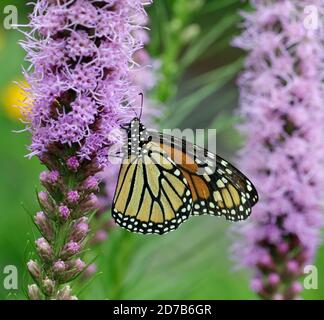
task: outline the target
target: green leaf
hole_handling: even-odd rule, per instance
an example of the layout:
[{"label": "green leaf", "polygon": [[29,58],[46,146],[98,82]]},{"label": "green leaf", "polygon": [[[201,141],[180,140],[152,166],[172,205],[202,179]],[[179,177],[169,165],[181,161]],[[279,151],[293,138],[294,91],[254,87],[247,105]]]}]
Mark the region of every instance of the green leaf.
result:
[{"label": "green leaf", "polygon": [[188,50],[182,58],[180,64],[181,69],[185,69],[200,57],[219,37],[232,25],[237,21],[237,14],[229,14],[221,20],[214,26],[203,36],[202,36],[200,40]]},{"label": "green leaf", "polygon": [[[178,127],[185,118],[201,103],[208,97],[215,92],[224,86],[233,76],[240,68],[241,64],[241,60],[239,60],[234,62],[234,63],[220,69],[215,70],[202,76],[196,81],[192,79],[191,86],[197,85],[199,82],[205,85],[192,93],[187,95],[182,99],[171,104],[169,108],[169,113],[173,115],[167,120],[167,124],[170,128],[174,128]],[[166,123],[163,125],[166,126]]]}]

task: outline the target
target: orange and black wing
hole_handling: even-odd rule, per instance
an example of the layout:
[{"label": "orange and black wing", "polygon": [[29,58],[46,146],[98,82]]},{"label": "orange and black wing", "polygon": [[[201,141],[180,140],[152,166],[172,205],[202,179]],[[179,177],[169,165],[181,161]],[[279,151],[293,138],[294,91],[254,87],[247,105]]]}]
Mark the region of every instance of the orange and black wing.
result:
[{"label": "orange and black wing", "polygon": [[116,223],[127,230],[134,232],[148,234],[146,233],[163,234],[176,229],[185,221],[188,219],[192,211],[192,195],[186,178],[166,152],[157,144],[153,142],[148,142],[143,147],[141,155],[132,155],[125,158],[121,167],[113,203],[112,215]]},{"label": "orange and black wing", "polygon": [[217,155],[177,137],[156,133],[151,133],[154,141],[158,141],[162,149],[165,150],[176,164],[188,182],[191,191],[193,202],[193,206],[192,215],[199,215],[206,214],[218,216],[224,215],[229,221],[237,221],[247,219],[251,213],[252,206],[256,204],[258,200],[258,195],[256,190],[252,183],[247,177],[231,164]]}]

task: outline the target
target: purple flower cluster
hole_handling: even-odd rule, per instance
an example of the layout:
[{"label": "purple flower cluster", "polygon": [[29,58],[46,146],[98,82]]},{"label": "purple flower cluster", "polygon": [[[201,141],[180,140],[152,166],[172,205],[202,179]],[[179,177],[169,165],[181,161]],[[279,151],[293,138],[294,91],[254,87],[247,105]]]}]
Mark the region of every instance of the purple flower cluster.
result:
[{"label": "purple flower cluster", "polygon": [[293,1],[283,0],[279,1],[251,1],[254,11],[244,14],[244,31],[233,43],[248,52],[245,64],[245,70],[239,79],[241,112],[247,122],[240,128],[247,137],[247,143],[241,153],[240,167],[245,170],[255,183],[260,195],[260,203],[254,208],[252,218],[243,226],[239,226],[239,232],[244,239],[234,249],[239,262],[255,271],[251,286],[263,299],[296,299],[303,288],[298,281],[302,275],[305,264],[312,262],[319,242],[320,229],[323,224],[323,213],[320,209],[322,195],[324,188],[324,171],[322,166],[324,158],[324,134],[323,129],[324,117],[323,72],[323,40],[318,30],[307,30],[304,25],[305,16],[303,8],[307,5],[315,5],[321,11],[324,2],[300,0]]},{"label": "purple flower cluster", "polygon": [[136,97],[140,91],[132,81],[137,68],[133,56],[143,45],[142,26],[138,24],[139,18],[145,16],[142,0],[130,0],[100,1],[90,0],[60,1],[38,0],[30,19],[30,31],[22,45],[27,52],[26,60],[31,63],[30,72],[24,72],[30,87],[29,93],[34,105],[29,116],[32,135],[31,155],[37,155],[42,157],[52,150],[53,146],[65,146],[75,150],[73,156],[77,156],[80,160],[96,160],[99,166],[106,164],[108,148],[119,139],[110,133],[122,123],[134,116],[134,112],[130,112],[130,107],[138,108]]},{"label": "purple flower cluster", "polygon": [[22,44],[27,52],[26,60],[30,62],[30,68],[24,72],[30,87],[29,94],[32,102],[28,128],[32,135],[31,155],[37,155],[48,170],[40,174],[40,181],[45,190],[38,194],[39,203],[42,211],[36,214],[34,220],[42,236],[35,242],[38,259],[29,261],[28,268],[35,283],[28,288],[30,299],[76,299],[67,283],[71,281],[87,268],[86,264],[80,258],[88,241],[89,227],[87,216],[96,209],[98,200],[96,196],[100,182],[97,175],[108,163],[108,152],[110,147],[122,138],[118,134],[120,126],[134,117],[134,109],[139,107],[137,97],[140,90],[133,81],[139,65],[134,61],[135,54],[143,45],[142,28],[138,18],[145,16],[142,0],[40,0],[35,3],[33,12],[30,17],[30,30]]}]

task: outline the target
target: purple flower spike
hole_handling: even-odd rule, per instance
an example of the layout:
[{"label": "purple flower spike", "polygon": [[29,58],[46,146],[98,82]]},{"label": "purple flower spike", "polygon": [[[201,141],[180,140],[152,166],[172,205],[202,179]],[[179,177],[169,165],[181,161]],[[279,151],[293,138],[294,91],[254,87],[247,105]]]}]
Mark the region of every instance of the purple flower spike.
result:
[{"label": "purple flower spike", "polygon": [[[27,129],[31,134],[30,156],[38,156],[41,161],[50,171],[40,174],[40,180],[46,191],[40,193],[38,199],[43,212],[36,215],[35,220],[43,237],[36,241],[36,247],[39,255],[42,280],[29,287],[29,295],[30,299],[65,300],[75,300],[72,290],[66,283],[72,281],[85,268],[85,264],[79,257],[81,248],[87,244],[86,238],[89,232],[89,227],[86,219],[97,207],[98,200],[95,194],[99,188],[99,172],[110,167],[108,155],[111,147],[120,140],[121,134],[116,138],[116,130],[120,133],[120,126],[130,121],[134,116],[134,109],[139,109],[140,105],[137,99],[138,93],[143,91],[133,81],[136,73],[142,69],[140,63],[135,63],[135,54],[142,48],[145,37],[143,36],[145,19],[144,2],[140,0],[114,0],[110,1],[76,0],[69,1],[35,0],[33,11],[30,16],[29,31],[25,32],[26,37],[22,44],[27,53],[26,60],[31,64],[24,74],[29,87],[27,92],[32,103],[29,109]],[[35,265],[30,263],[29,268],[36,275]]]},{"label": "purple flower spike", "polygon": [[246,145],[240,155],[240,166],[254,182],[260,196],[260,202],[255,206],[251,219],[238,229],[243,239],[234,247],[237,261],[255,272],[253,278],[259,279],[264,285],[263,289],[252,280],[254,291],[263,299],[297,299],[302,288],[296,284],[300,279],[304,266],[312,262],[319,243],[320,229],[323,225],[323,213],[321,209],[321,199],[324,188],[324,173],[322,166],[324,159],[323,139],[324,104],[323,81],[323,33],[319,30],[309,30],[303,25],[305,4],[309,2],[323,10],[323,1],[286,0],[278,1],[251,1],[253,11],[244,13],[244,29],[241,35],[233,41],[235,45],[248,52],[245,64],[245,70],[239,79],[241,116],[248,120],[240,129],[247,137]]}]

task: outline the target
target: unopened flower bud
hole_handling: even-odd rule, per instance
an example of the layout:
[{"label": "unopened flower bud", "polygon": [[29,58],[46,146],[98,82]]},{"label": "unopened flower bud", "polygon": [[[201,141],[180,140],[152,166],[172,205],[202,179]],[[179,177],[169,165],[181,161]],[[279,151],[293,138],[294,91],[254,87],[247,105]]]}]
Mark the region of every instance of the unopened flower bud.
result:
[{"label": "unopened flower bud", "polygon": [[263,254],[260,258],[258,262],[258,264],[259,268],[267,270],[271,270],[275,267],[274,266],[271,256],[267,254]]},{"label": "unopened flower bud", "polygon": [[47,181],[52,184],[54,185],[58,182],[59,176],[60,176],[58,171],[54,170],[54,171],[49,172],[47,176]]},{"label": "unopened flower bud", "polygon": [[40,173],[39,177],[40,181],[44,184],[45,183],[47,183],[48,172],[46,171],[44,171]]},{"label": "unopened flower bud", "polygon": [[270,273],[268,277],[268,282],[270,286],[277,286],[280,282],[280,278],[278,274],[276,273]]},{"label": "unopened flower bud", "polygon": [[79,216],[81,216],[88,212],[96,209],[97,208],[98,200],[97,196],[94,194],[90,194],[80,206],[79,211]]},{"label": "unopened flower bud", "polygon": [[56,261],[53,265],[53,269],[56,274],[60,274],[66,270],[66,266],[64,262],[61,260]]},{"label": "unopened flower bud", "polygon": [[297,275],[300,271],[300,267],[297,261],[295,260],[289,260],[286,264],[286,270],[289,274],[293,275]]},{"label": "unopened flower bud", "polygon": [[98,230],[95,234],[92,240],[92,243],[95,244],[101,243],[105,241],[107,238],[108,237],[108,233],[104,230]]},{"label": "unopened flower bud", "polygon": [[87,222],[81,221],[79,222],[78,222],[73,226],[71,235],[70,239],[76,242],[79,242],[83,240],[87,235],[89,231],[89,226]]},{"label": "unopened flower bud", "polygon": [[95,176],[91,176],[89,177],[85,180],[84,185],[85,189],[86,189],[90,191],[97,191],[99,186],[99,181]]},{"label": "unopened flower bud", "polygon": [[53,295],[55,287],[55,282],[47,277],[46,277],[43,282],[43,287],[47,295],[49,296]]},{"label": "unopened flower bud", "polygon": [[28,271],[29,271],[31,275],[34,280],[34,281],[39,282],[39,281],[41,277],[41,270],[39,266],[36,261],[30,260],[29,261],[27,264]]},{"label": "unopened flower bud", "polygon": [[71,257],[80,251],[81,246],[76,242],[74,241],[70,241],[63,247],[62,254],[62,258],[66,258],[64,259]]},{"label": "unopened flower bud", "polygon": [[286,255],[286,254],[289,250],[289,245],[285,242],[281,242],[277,247],[277,249],[278,253],[282,256]]},{"label": "unopened flower bud", "polygon": [[54,233],[52,223],[44,213],[44,212],[41,211],[36,214],[34,220],[36,224],[39,228],[41,232],[45,237],[45,238],[49,240],[53,239]]},{"label": "unopened flower bud", "polygon": [[38,252],[42,259],[48,262],[49,261],[51,261],[53,256],[53,252],[51,247],[45,238],[39,238],[39,239],[35,241],[37,249]]},{"label": "unopened flower bud", "polygon": [[262,291],[263,289],[263,284],[261,279],[259,278],[253,278],[251,281],[251,282],[250,286],[252,290],[258,293]]},{"label": "unopened flower bud", "polygon": [[57,295],[57,300],[72,300],[70,299],[74,296],[72,296],[72,291],[70,286],[68,285],[64,286],[61,290],[60,289]]},{"label": "unopened flower bud", "polygon": [[70,211],[68,207],[64,205],[61,205],[59,208],[59,212],[60,216],[62,219],[62,220],[66,221],[69,217],[70,215]]},{"label": "unopened flower bud", "polygon": [[40,291],[37,285],[35,284],[31,284],[33,285],[28,285],[28,295],[30,300],[41,300]]},{"label": "unopened flower bud", "polygon": [[39,203],[42,209],[49,215],[55,210],[55,206],[53,201],[50,196],[49,196],[47,192],[42,191],[38,193],[38,197]]},{"label": "unopened flower bud", "polygon": [[80,198],[80,196],[78,192],[79,191],[69,191],[67,195],[67,200],[68,198],[69,203],[74,204],[76,204]]},{"label": "unopened flower bud", "polygon": [[78,272],[82,272],[85,268],[86,267],[86,263],[82,260],[79,257],[77,260],[76,258],[75,265],[74,263],[76,269]]},{"label": "unopened flower bud", "polygon": [[77,171],[80,165],[79,161],[78,160],[75,156],[73,156],[68,159],[66,163],[68,168],[72,171],[75,172]]}]

